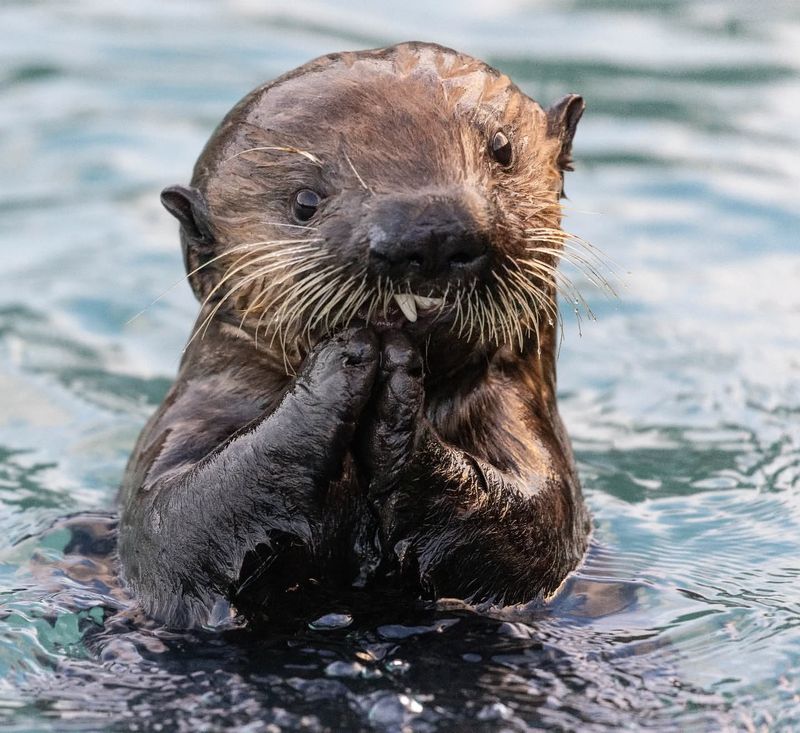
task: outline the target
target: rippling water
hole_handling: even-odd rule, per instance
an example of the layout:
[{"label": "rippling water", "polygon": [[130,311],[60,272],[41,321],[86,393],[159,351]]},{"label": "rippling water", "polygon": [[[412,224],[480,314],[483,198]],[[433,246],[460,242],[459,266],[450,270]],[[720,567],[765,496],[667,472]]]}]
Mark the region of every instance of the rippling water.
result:
[{"label": "rippling water", "polygon": [[[6,730],[273,730],[282,729],[483,730],[662,728],[692,730],[800,728],[800,9],[795,2],[690,2],[671,0],[405,2],[400,14],[395,4],[297,2],[278,12],[252,0],[180,3],[41,2],[5,2],[0,9],[0,411],[0,724]],[[52,521],[71,513],[113,509],[116,485],[135,436],[168,387],[197,306],[181,284],[130,323],[130,319],[182,275],[175,227],[157,203],[162,186],[187,180],[195,157],[221,114],[254,85],[323,52],[381,45],[410,38],[436,40],[488,59],[544,103],[577,90],[590,106],[576,138],[577,171],[568,177],[569,229],[601,247],[628,274],[618,302],[584,288],[599,320],[567,325],[559,366],[562,411],[572,435],[595,525],[593,552],[547,609],[494,611],[447,607],[411,618],[382,613],[350,625],[333,615],[303,635],[255,640],[242,630],[175,636],[131,617],[107,563],[111,514],[73,520],[73,531]]]}]

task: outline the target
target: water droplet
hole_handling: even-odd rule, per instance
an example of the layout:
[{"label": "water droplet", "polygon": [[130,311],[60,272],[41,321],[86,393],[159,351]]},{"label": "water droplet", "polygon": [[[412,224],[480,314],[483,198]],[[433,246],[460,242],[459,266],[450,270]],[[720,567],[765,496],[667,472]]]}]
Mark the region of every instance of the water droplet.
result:
[{"label": "water droplet", "polygon": [[361,676],[365,670],[364,666],[357,662],[335,661],[327,665],[325,669],[325,675],[329,677],[352,678],[357,678]]},{"label": "water droplet", "polygon": [[386,669],[391,672],[398,673],[403,673],[407,672],[410,668],[410,664],[406,661],[401,659],[391,659],[386,664]]},{"label": "water droplet", "polygon": [[353,621],[352,616],[348,614],[331,613],[323,616],[309,623],[309,628],[313,630],[329,630],[345,628],[349,626]]}]

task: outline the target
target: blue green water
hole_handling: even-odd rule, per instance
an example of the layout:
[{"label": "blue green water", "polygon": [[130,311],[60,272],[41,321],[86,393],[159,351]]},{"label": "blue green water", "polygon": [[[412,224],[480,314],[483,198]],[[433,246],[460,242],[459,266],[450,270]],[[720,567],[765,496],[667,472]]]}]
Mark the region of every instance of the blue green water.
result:
[{"label": "blue green water", "polygon": [[[356,3],[294,2],[279,10],[253,0],[113,3],[7,2],[0,6],[0,697],[0,725],[5,730],[486,730],[792,730],[800,727],[800,6],[795,2],[649,0]],[[157,200],[162,186],[187,181],[194,160],[217,120],[251,87],[323,52],[377,46],[413,38],[448,44],[497,64],[542,103],[579,91],[589,106],[576,138],[566,227],[603,249],[627,273],[618,301],[580,284],[599,319],[577,326],[567,308],[559,368],[560,405],[574,444],[595,527],[593,552],[548,609],[478,613],[452,607],[427,616],[257,640],[240,633],[177,636],[124,619],[104,622],[121,605],[117,590],[90,580],[104,570],[102,559],[63,555],[68,532],[46,529],[66,513],[113,509],[116,486],[136,435],[167,389],[197,308],[184,284],[128,322],[183,274],[175,228]]]}]

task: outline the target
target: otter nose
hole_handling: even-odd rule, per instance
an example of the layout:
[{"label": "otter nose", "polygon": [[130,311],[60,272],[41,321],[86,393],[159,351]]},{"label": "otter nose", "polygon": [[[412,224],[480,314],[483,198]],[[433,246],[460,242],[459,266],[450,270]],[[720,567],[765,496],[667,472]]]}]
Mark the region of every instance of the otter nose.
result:
[{"label": "otter nose", "polygon": [[369,261],[373,272],[397,278],[412,277],[416,275],[432,279],[456,275],[478,275],[488,261],[489,241],[467,209],[458,202],[435,200],[422,201],[397,201],[383,207],[377,220],[381,223],[369,227]]},{"label": "otter nose", "polygon": [[369,257],[375,269],[386,274],[398,276],[415,272],[431,277],[436,277],[455,272],[462,272],[466,274],[476,274],[486,257],[486,244],[480,237],[464,233],[454,233],[437,229],[418,232],[408,232],[396,238],[380,236],[370,242]]}]

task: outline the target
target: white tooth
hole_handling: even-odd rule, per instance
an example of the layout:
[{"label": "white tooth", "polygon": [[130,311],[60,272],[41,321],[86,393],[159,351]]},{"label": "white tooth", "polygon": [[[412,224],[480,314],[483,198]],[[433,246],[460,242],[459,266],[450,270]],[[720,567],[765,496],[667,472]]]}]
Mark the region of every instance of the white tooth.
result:
[{"label": "white tooth", "polygon": [[417,314],[415,302],[415,296],[405,293],[394,294],[394,298],[401,311],[410,322],[415,322],[417,319]]},{"label": "white tooth", "polygon": [[438,306],[441,306],[443,302],[443,298],[424,297],[424,296],[415,295],[413,296],[417,306],[421,308],[430,308]]}]

